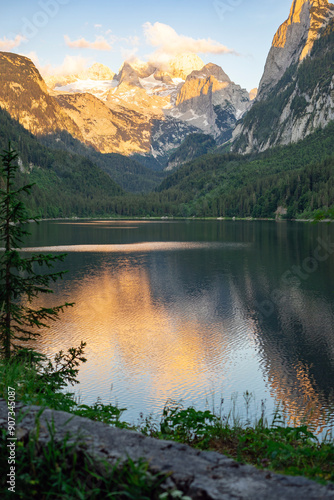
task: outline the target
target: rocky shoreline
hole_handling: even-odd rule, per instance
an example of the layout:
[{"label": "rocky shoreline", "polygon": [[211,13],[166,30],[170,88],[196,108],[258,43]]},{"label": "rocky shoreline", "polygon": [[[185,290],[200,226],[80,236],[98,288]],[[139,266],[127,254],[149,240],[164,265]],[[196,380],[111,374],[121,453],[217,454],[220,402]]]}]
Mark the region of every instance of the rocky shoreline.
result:
[{"label": "rocky shoreline", "polygon": [[[18,403],[16,407],[16,418],[17,424],[16,433],[17,439],[26,442],[35,432],[37,418],[39,422],[38,442],[44,447],[50,439],[50,422],[54,423],[54,440],[62,443],[69,434],[71,442],[75,442],[77,447],[83,449],[97,460],[104,459],[111,463],[129,458],[136,461],[142,458],[148,461],[152,472],[161,472],[169,475],[163,486],[167,490],[176,488],[194,500],[228,500],[232,499],[263,500],[316,500],[334,498],[334,485],[321,486],[303,477],[294,477],[275,474],[269,471],[259,470],[252,466],[242,465],[227,457],[215,452],[203,452],[179,443],[154,439],[133,431],[121,429],[63,412],[46,409],[41,413],[41,408],[37,406],[25,406]],[[2,399],[0,403],[0,429],[8,430],[8,409],[6,401]]]}]

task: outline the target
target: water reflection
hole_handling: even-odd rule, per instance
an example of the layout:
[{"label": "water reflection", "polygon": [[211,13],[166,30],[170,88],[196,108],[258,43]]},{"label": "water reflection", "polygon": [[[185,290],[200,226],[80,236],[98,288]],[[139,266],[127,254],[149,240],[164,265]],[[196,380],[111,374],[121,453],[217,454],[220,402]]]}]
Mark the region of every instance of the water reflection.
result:
[{"label": "water reflection", "polygon": [[[217,307],[217,290],[215,285],[197,289],[185,290],[177,274],[155,272],[159,267],[160,258],[155,254],[150,265],[143,266],[142,258],[120,256],[115,262],[104,262],[98,272],[85,274],[78,280],[66,282],[66,295],[77,304],[75,308],[65,312],[61,322],[55,325],[50,332],[45,332],[39,342],[50,355],[61,347],[79,343],[82,338],[87,341],[89,363],[81,369],[80,378],[86,395],[93,399],[100,395],[108,398],[104,384],[110,375],[108,389],[113,382],[113,393],[123,405],[140,407],[145,406],[147,410],[161,409],[168,398],[190,400],[203,404],[211,387],[220,388],[238,349],[247,350],[247,340],[243,337],[248,328],[246,321],[234,315],[232,307],[228,315]],[[171,265],[175,259],[167,252],[161,259]],[[65,296],[62,288],[51,301],[56,303]],[[51,303],[48,297],[39,303],[44,306]],[[97,381],[100,391],[96,389]]]},{"label": "water reflection", "polygon": [[[61,320],[37,342],[48,355],[86,339],[88,363],[80,369],[81,393],[86,402],[94,402],[99,395],[105,402],[111,398],[130,409],[129,418],[135,419],[141,412],[160,411],[167,399],[183,399],[185,403],[204,408],[207,402],[218,405],[221,395],[227,401],[232,393],[250,390],[256,394],[258,402],[266,397],[268,413],[279,402],[285,415],[299,424],[306,412],[314,428],[325,429],[327,420],[334,415],[333,383],[334,377],[334,303],[331,284],[334,273],[332,258],[320,265],[318,271],[298,286],[289,286],[281,280],[283,273],[293,265],[297,265],[313,252],[317,235],[332,231],[331,228],[284,224],[220,223],[151,223],[107,223],[100,221],[96,224],[46,224],[31,239],[28,250],[41,248],[45,251],[69,251],[65,266],[71,270],[44,305],[74,300],[76,307],[66,311]],[[281,291],[270,316],[262,315],[259,305],[271,295],[273,290]]]}]

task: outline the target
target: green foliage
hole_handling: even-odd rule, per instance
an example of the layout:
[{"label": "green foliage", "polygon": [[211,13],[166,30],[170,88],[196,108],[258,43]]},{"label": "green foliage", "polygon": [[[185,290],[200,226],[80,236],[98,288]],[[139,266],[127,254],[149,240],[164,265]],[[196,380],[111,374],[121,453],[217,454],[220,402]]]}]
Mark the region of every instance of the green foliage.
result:
[{"label": "green foliage", "polygon": [[[161,489],[161,484],[166,478],[163,474],[151,474],[148,464],[142,459],[135,463],[130,459],[114,465],[94,459],[86,453],[84,448],[76,443],[67,439],[60,443],[54,440],[55,429],[53,425],[49,426],[51,438],[46,447],[37,443],[38,423],[36,438],[31,434],[29,440],[17,441],[16,466],[16,497],[24,499],[40,499],[63,498],[69,500],[83,498],[95,499],[122,498],[169,500],[175,498],[190,500],[179,491],[168,491]],[[52,379],[43,376],[40,371],[40,358],[29,356],[15,356],[10,363],[0,362],[0,397],[7,397],[7,386],[16,387],[16,399],[26,404],[32,404],[64,411],[122,428],[136,429],[120,419],[124,410],[112,405],[104,405],[99,401],[91,406],[77,404],[72,394],[60,392],[60,386],[53,383]],[[6,435],[4,431],[0,435],[0,470],[8,470],[8,452]],[[1,498],[10,499],[6,483],[7,478],[4,473],[0,479],[0,488]]]},{"label": "green foliage", "polygon": [[[13,145],[20,148],[20,159],[23,165],[15,180],[17,189],[34,181],[35,185],[32,193],[24,198],[29,214],[37,214],[43,217],[100,217],[105,216],[128,217],[164,216],[191,217],[255,217],[260,218],[275,217],[275,212],[279,206],[287,209],[289,218],[309,218],[318,210],[327,210],[334,204],[333,177],[334,126],[332,122],[325,130],[318,130],[299,143],[273,149],[264,153],[243,156],[231,153],[207,154],[186,164],[166,178],[155,192],[143,194],[124,194],[101,169],[109,170],[108,163],[112,164],[109,171],[110,175],[119,168],[138,191],[145,191],[148,186],[143,186],[137,177],[142,175],[151,180],[150,188],[154,187],[159,180],[151,170],[143,171],[129,163],[120,155],[94,155],[94,161],[100,168],[90,161],[74,153],[78,148],[78,142],[67,134],[61,136],[59,147],[68,147],[73,153],[49,149],[39,144],[33,136],[12,120],[6,112],[0,109],[0,145],[13,134]],[[284,93],[290,85],[292,75],[286,74],[281,83]],[[272,129],[272,124],[263,120],[262,124],[265,134]],[[303,102],[299,99],[299,106],[304,106]],[[85,149],[81,144],[81,153]]]},{"label": "green foliage", "polygon": [[274,218],[278,206],[287,209],[287,218],[311,218],[317,210],[327,210],[334,205],[334,123],[330,123],[324,130],[320,130],[298,143],[273,149],[264,153],[244,156],[232,153],[207,155],[186,164],[165,179],[156,192],[142,196],[127,196],[115,199],[115,210],[119,215],[136,216],[161,216],[165,215],[181,217],[235,217]]},{"label": "green foliage", "polygon": [[115,153],[102,154],[91,147],[88,147],[64,131],[54,135],[50,135],[40,138],[40,141],[51,149],[64,151],[87,158],[91,162],[109,175],[111,179],[128,192],[135,193],[148,192],[156,187],[162,180],[165,176],[165,172],[158,172],[154,170],[155,166],[145,166],[145,158],[140,155],[134,155],[130,157]]},{"label": "green foliage", "polygon": [[[270,426],[266,424],[263,417],[252,426],[242,426],[235,417],[232,422],[230,415],[219,417],[209,411],[202,412],[192,408],[185,409],[180,405],[169,402],[165,407],[159,425],[153,424],[144,426],[144,433],[160,439],[167,439],[188,444],[199,449],[218,451],[235,459],[240,462],[252,464],[256,466],[291,475],[303,475],[324,484],[328,481],[334,482],[334,440],[324,440],[321,444],[305,425],[297,427],[286,426],[277,411]],[[251,393],[245,392],[244,397],[247,405]]]},{"label": "green foliage", "polygon": [[256,465],[292,475],[298,475],[302,474],[312,479],[315,479],[322,483],[329,481],[334,481],[334,447],[333,443],[327,442],[320,444],[314,435],[308,430],[306,426],[301,426],[296,428],[290,427],[278,427],[274,425],[270,428],[267,428],[259,426],[255,429],[249,428],[238,434],[238,453],[241,460],[253,463]]},{"label": "green foliage", "polygon": [[78,348],[72,347],[68,349],[67,353],[65,353],[61,350],[60,352],[55,354],[53,362],[44,356],[40,355],[41,361],[36,362],[36,366],[43,382],[47,384],[54,391],[60,390],[69,384],[74,385],[75,383],[79,383],[76,378],[78,374],[78,367],[80,363],[84,363],[87,361],[84,355],[84,350],[86,346],[86,342],[82,342]]},{"label": "green foliage", "polygon": [[26,184],[35,184],[34,190],[24,199],[29,215],[33,214],[46,218],[80,216],[80,217],[109,215],[113,214],[113,196],[122,196],[123,191],[109,176],[90,160],[77,154],[60,150],[50,149],[40,143],[36,138],[10,117],[6,111],[0,108],[0,149],[6,148],[10,139],[13,149],[19,151],[20,166],[15,181],[16,188],[21,187]]},{"label": "green foliage", "polygon": [[99,400],[91,406],[85,405],[78,405],[76,409],[72,412],[76,415],[98,421],[121,428],[130,428],[129,424],[121,421],[121,417],[124,412],[127,408],[118,408],[117,406],[109,404],[104,404]]},{"label": "green foliage", "polygon": [[320,210],[315,213],[314,221],[317,222],[325,220],[334,220],[334,207],[331,208],[327,210]]},{"label": "green foliage", "polygon": [[36,267],[43,267],[52,268],[55,262],[63,261],[65,256],[61,255],[57,256],[39,254],[26,258],[21,257],[19,251],[25,235],[29,234],[25,228],[29,221],[28,215],[21,198],[22,193],[29,193],[33,185],[25,185],[19,189],[15,189],[14,182],[18,166],[15,162],[18,155],[11,149],[11,144],[2,156],[1,180],[3,187],[0,191],[0,239],[4,245],[4,249],[1,253],[0,260],[0,302],[1,306],[0,327],[0,353],[9,359],[13,351],[20,349],[20,342],[28,341],[40,334],[35,330],[48,326],[48,321],[58,319],[59,313],[72,304],[65,303],[64,305],[48,308],[42,307],[38,309],[33,308],[32,302],[41,293],[49,294],[53,292],[49,287],[50,282],[54,282],[63,276],[64,272],[40,274],[36,271]]},{"label": "green foliage", "polygon": [[60,392],[67,386],[77,384],[78,367],[80,362],[86,362],[84,355],[84,348],[86,344],[82,342],[78,348],[70,348],[65,354],[62,350],[54,355],[53,361],[48,358],[44,355],[36,352],[31,349],[26,349],[22,348],[12,355],[9,361],[2,361],[0,364],[0,396],[7,399],[7,387],[16,387],[16,395],[19,400],[27,404],[32,404],[64,411],[74,411],[78,406],[72,393],[66,393]]},{"label": "green foliage", "polygon": [[171,164],[178,164],[175,166],[179,166],[194,159],[198,157],[206,154],[210,152],[216,145],[215,141],[210,135],[197,133],[195,134],[190,134],[174,152],[170,155],[168,163]]},{"label": "green foliage", "polygon": [[200,441],[202,445],[208,444],[208,439],[212,430],[218,422],[218,418],[209,411],[199,411],[192,407],[184,409],[182,405],[170,402],[167,402],[164,408],[160,424],[160,428],[159,437],[163,439],[171,439],[176,441],[185,442],[189,444],[193,444]]},{"label": "green foliage", "polygon": [[[10,363],[0,362],[0,397],[7,397],[7,386],[16,387],[16,398],[26,404],[34,404],[68,412],[115,426],[139,431],[152,437],[185,443],[203,450],[215,450],[244,463],[248,463],[275,471],[295,475],[303,475],[323,483],[330,481],[334,482],[334,442],[329,437],[320,443],[305,425],[297,427],[286,426],[278,413],[275,414],[272,422],[269,426],[263,414],[251,427],[250,422],[242,425],[233,411],[226,415],[218,415],[209,411],[199,411],[192,407],[186,409],[180,404],[168,402],[158,423],[151,417],[146,417],[137,428],[123,421],[121,417],[125,409],[109,404],[103,404],[99,401],[91,406],[78,404],[72,394],[60,392],[49,379],[41,377],[34,363],[14,357]],[[78,470],[70,472],[72,465],[69,469],[62,467],[63,480],[69,488],[76,486],[81,481]],[[71,455],[62,461],[56,460],[58,467],[49,469],[49,475],[54,478],[55,485],[58,477],[53,474],[59,473],[59,464],[72,464]],[[44,459],[44,451],[39,447],[37,455],[42,468]],[[24,476],[33,481],[40,475],[31,476],[31,469],[25,470]],[[96,470],[93,466],[85,475],[96,477]],[[22,466],[26,467],[30,459],[22,454]],[[244,392],[244,398],[248,408],[250,393]],[[34,482],[25,484],[28,493],[33,488]],[[81,456],[80,467],[86,467]],[[175,498],[172,494],[160,498]],[[0,468],[2,463],[0,444]],[[37,467],[33,460],[31,467]],[[57,449],[54,453],[60,453],[61,449]],[[100,486],[105,483],[100,479]]]},{"label": "green foliage", "polygon": [[[120,419],[125,409],[111,404],[102,404],[100,400],[91,406],[80,404],[76,400],[73,393],[64,392],[65,385],[76,383],[78,361],[85,362],[81,348],[75,350],[71,348],[65,356],[63,352],[55,354],[53,363],[43,355],[30,351],[20,351],[8,362],[0,361],[0,397],[7,399],[7,387],[16,387],[16,398],[25,404],[30,404],[65,411],[97,421],[123,428],[133,428],[128,424]],[[50,371],[50,361],[54,368]],[[60,357],[61,363],[55,362]],[[80,347],[84,347],[83,342]]]},{"label": "green foliage", "polygon": [[315,43],[312,49],[310,56],[304,59],[303,62],[298,69],[297,81],[301,92],[308,93],[312,92],[318,86],[319,90],[323,91],[327,91],[331,83],[334,71],[334,20],[331,20],[324,29],[322,35]]},{"label": "green foliage", "polygon": [[161,182],[167,173],[155,171],[145,166],[138,161],[119,154],[104,154],[94,153],[92,159],[96,165],[100,166],[101,169],[109,174],[112,179],[126,191],[133,193],[147,193],[155,189]]},{"label": "green foliage", "polygon": [[308,103],[304,96],[300,95],[296,95],[293,100],[291,104],[291,109],[297,116],[303,114],[308,105]]},{"label": "green foliage", "polygon": [[[167,477],[162,474],[152,474],[147,463],[141,459],[136,463],[129,459],[122,463],[118,461],[114,466],[105,461],[94,459],[75,442],[70,442],[68,437],[61,443],[54,440],[55,429],[52,423],[48,429],[51,437],[46,446],[39,446],[37,437],[30,436],[29,441],[25,443],[21,441],[17,442],[16,479],[15,497],[25,500],[38,499],[48,500],[54,498],[70,500],[84,500],[127,499],[142,500],[159,499],[162,493],[161,484]],[[0,467],[3,471],[7,470],[8,451],[6,435],[3,431],[0,435]],[[2,474],[0,480],[0,491],[3,499],[11,499],[14,494],[7,489],[7,474]],[[169,496],[163,498],[173,498]]]}]

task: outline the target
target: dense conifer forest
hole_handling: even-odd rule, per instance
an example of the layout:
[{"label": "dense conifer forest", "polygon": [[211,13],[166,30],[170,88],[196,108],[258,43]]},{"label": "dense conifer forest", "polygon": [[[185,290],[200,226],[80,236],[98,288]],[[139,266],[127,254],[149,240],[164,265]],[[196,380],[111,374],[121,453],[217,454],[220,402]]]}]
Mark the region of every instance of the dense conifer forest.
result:
[{"label": "dense conifer forest", "polygon": [[[137,216],[216,217],[242,217],[273,218],[279,206],[287,210],[286,218],[309,217],[320,209],[325,209],[334,206],[334,122],[323,130],[319,130],[299,143],[273,149],[261,154],[245,155],[226,153],[205,154],[174,171],[149,193],[137,194],[126,192],[112,180],[112,168],[109,175],[96,164],[81,155],[47,147],[41,143],[8,115],[5,111],[0,109],[0,147],[4,149],[10,138],[14,149],[18,151],[21,170],[18,180],[18,184],[35,183],[32,194],[26,202],[32,213],[45,217],[72,217],[118,216],[131,217]],[[113,168],[131,177],[127,169],[128,159],[118,155],[112,155]],[[140,166],[137,172],[147,175],[147,168],[143,167],[146,172],[140,172]],[[158,173],[152,171],[152,178]]]}]

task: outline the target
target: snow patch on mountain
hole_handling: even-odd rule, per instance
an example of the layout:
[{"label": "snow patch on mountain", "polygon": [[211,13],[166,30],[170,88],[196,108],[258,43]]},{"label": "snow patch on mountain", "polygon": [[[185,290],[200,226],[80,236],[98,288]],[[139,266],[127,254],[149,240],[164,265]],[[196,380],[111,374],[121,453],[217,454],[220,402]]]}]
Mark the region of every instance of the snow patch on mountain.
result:
[{"label": "snow patch on mountain", "polygon": [[53,89],[57,92],[74,93],[89,93],[99,98],[103,97],[106,92],[113,88],[117,86],[118,82],[114,80],[104,80],[98,81],[90,79],[84,80],[77,79],[76,81],[63,86],[56,87]]},{"label": "snow patch on mountain", "polygon": [[[87,71],[87,77],[78,76],[58,83],[53,89],[57,95],[76,94],[91,94],[103,101],[112,112],[123,118],[126,124],[135,112],[136,124],[141,130],[141,135],[136,134],[141,142],[145,138],[145,149],[151,140],[152,154],[160,157],[165,155],[190,133],[203,131],[224,141],[230,138],[235,123],[249,107],[249,93],[232,82],[223,69],[214,64],[205,64],[197,55],[185,53],[175,57],[165,64],[135,60],[124,62],[119,71],[112,79],[106,79],[105,75],[115,75],[108,68],[96,65]],[[142,144],[138,144],[138,152],[143,150]],[[150,125],[150,120],[154,120],[154,126]]]}]

